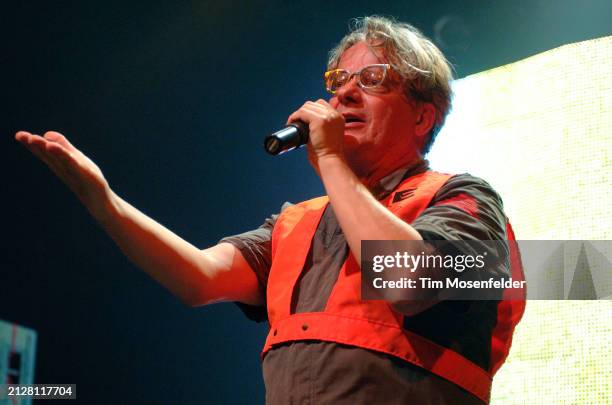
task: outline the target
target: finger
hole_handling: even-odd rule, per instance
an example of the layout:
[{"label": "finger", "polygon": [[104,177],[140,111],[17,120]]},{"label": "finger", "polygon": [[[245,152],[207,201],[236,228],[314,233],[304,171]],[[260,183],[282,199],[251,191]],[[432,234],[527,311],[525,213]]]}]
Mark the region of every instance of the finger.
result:
[{"label": "finger", "polygon": [[287,125],[297,120],[301,120],[307,124],[311,121],[310,120],[308,116],[304,115],[304,112],[311,111],[313,110],[308,108],[309,105],[314,104],[312,101],[306,101],[300,108],[290,115],[286,122],[286,126]]},{"label": "finger", "polygon": [[41,159],[44,159],[45,154],[46,154],[45,150],[45,146],[47,141],[40,137],[40,136],[27,133],[21,133],[18,140],[32,153]]},{"label": "finger", "polygon": [[303,107],[303,110],[313,114],[319,117],[324,117],[328,115],[329,113],[335,111],[319,104],[313,103],[312,103],[308,105]]},{"label": "finger", "polygon": [[286,125],[288,125],[293,122],[300,120],[307,124],[309,124],[311,120],[311,118],[308,112],[304,110],[304,106],[302,108],[296,111],[289,116],[287,120]]},{"label": "finger", "polygon": [[319,99],[315,102],[311,101],[307,101],[303,106],[302,108],[307,108],[308,106],[311,110],[313,108],[317,109],[321,109],[321,108],[325,109],[327,105],[319,103]]},{"label": "finger", "polygon": [[62,146],[56,143],[48,141],[44,138],[34,134],[23,133],[19,135],[20,140],[28,150],[45,163],[57,174],[59,175],[58,170],[66,168],[65,162],[69,161],[71,157],[70,152]]},{"label": "finger", "polygon": [[36,148],[44,152],[49,144],[53,143],[58,145],[62,145],[65,149],[70,150],[76,150],[61,134],[57,133],[47,132],[44,137],[42,137],[36,134],[32,134],[25,131],[20,131],[15,134],[15,139],[27,147]]},{"label": "finger", "polygon": [[26,145],[37,139],[42,139],[38,136],[25,131],[20,131],[15,134],[15,138],[16,140],[24,145]]},{"label": "finger", "polygon": [[313,103],[312,105],[302,108],[312,117],[311,123],[316,120],[317,124],[324,123],[329,123],[334,122],[337,120],[343,120],[343,116],[335,110],[322,105]]},{"label": "finger", "polygon": [[55,156],[64,155],[70,155],[71,153],[67,148],[56,142],[50,141],[45,138],[35,134],[22,133],[19,137],[21,142],[33,153],[36,151],[38,157],[42,156],[57,155]]},{"label": "finger", "polygon": [[64,170],[61,165],[57,158],[47,153],[44,146],[39,143],[33,143],[25,145],[28,150],[40,160],[56,175],[61,178],[65,175]]},{"label": "finger", "polygon": [[25,142],[28,137],[32,135],[29,132],[25,131],[18,131],[17,133],[16,131],[15,138],[16,140],[21,143]]},{"label": "finger", "polygon": [[313,102],[309,102],[309,103],[305,105],[300,109],[303,111],[310,113],[319,117],[323,117],[327,115],[331,112],[332,112],[336,111],[325,106]]},{"label": "finger", "polygon": [[44,148],[44,146],[49,142],[37,134],[31,134],[33,135],[28,136],[26,140],[25,140],[28,145],[39,148]]},{"label": "finger", "polygon": [[45,144],[45,151],[49,154],[63,160],[70,159],[68,160],[73,160],[74,158],[73,154],[68,148],[61,144],[52,141]]},{"label": "finger", "polygon": [[310,102],[309,105],[312,108],[314,108],[321,111],[337,111],[336,109],[324,100],[323,99],[319,99],[315,102]]},{"label": "finger", "polygon": [[71,151],[75,151],[77,150],[67,139],[64,135],[55,131],[49,131],[44,134],[44,138],[47,140],[58,143],[68,150]]},{"label": "finger", "polygon": [[51,142],[46,145],[47,155],[52,164],[66,176],[74,177],[74,173],[85,168],[74,155],[74,154],[61,145]]},{"label": "finger", "polygon": [[50,154],[58,155],[58,153],[68,154],[70,152],[60,145],[56,143],[48,141],[44,138],[37,135],[28,134],[22,137],[22,142],[27,149],[28,149],[38,157],[42,159],[48,158]]},{"label": "finger", "polygon": [[47,164],[50,164],[43,148],[40,147],[40,145],[25,143],[24,146],[35,156],[40,160]]},{"label": "finger", "polygon": [[16,139],[20,142],[34,155],[40,160],[59,178],[73,190],[77,190],[78,181],[75,169],[78,165],[70,151],[58,143],[49,141],[38,135],[21,131],[16,134]]},{"label": "finger", "polygon": [[322,105],[331,108],[333,108],[326,100],[322,99],[318,99],[315,104]]},{"label": "finger", "polygon": [[46,146],[45,162],[56,176],[57,176],[69,187],[74,191],[77,191],[79,172],[81,168],[77,160],[72,155],[70,152],[60,145],[52,142],[49,142]]},{"label": "finger", "polygon": [[[327,119],[334,116],[339,113],[338,111],[324,101],[325,100],[319,100],[316,102],[309,102],[302,108],[305,110],[311,112],[315,114],[320,118]],[[322,101],[322,103],[318,102]]]}]

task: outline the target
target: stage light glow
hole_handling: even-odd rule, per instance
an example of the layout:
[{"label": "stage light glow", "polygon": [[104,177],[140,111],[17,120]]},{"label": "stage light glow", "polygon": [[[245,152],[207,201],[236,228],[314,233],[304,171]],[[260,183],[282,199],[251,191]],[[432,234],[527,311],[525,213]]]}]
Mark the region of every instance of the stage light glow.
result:
[{"label": "stage light glow", "polygon": [[[454,107],[429,157],[433,169],[455,173],[467,172],[485,178],[503,197],[506,211],[520,240],[608,240],[612,239],[612,44],[612,36],[559,47],[518,62],[466,77],[454,83]],[[593,301],[528,301],[524,318],[517,328],[510,357],[495,377],[491,404],[557,404],[580,403],[597,404],[612,403],[612,386],[609,378],[612,373],[612,300]]]}]

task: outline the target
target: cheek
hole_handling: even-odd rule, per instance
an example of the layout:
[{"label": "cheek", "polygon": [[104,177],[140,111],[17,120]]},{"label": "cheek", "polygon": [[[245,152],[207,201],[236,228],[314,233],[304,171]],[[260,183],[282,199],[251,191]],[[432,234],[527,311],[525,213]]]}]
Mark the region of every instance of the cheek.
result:
[{"label": "cheek", "polygon": [[394,127],[394,118],[397,119],[397,117],[394,117],[393,110],[387,106],[383,105],[377,105],[372,110],[374,113],[371,120],[372,130],[377,133],[383,133],[386,129],[390,129]]},{"label": "cheek", "polygon": [[328,100],[328,103],[336,110],[339,105],[338,97],[332,95]]}]

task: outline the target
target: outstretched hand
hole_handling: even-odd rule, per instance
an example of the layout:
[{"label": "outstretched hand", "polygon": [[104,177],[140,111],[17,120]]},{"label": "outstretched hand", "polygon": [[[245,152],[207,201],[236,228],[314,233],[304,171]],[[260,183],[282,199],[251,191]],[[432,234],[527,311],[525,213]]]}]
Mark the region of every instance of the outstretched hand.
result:
[{"label": "outstretched hand", "polygon": [[47,132],[42,136],[22,131],[18,131],[14,138],[22,144],[49,167],[75,194],[88,209],[95,215],[96,208],[105,203],[110,193],[110,189],[108,183],[97,165],[69,142],[62,134],[52,131]]}]

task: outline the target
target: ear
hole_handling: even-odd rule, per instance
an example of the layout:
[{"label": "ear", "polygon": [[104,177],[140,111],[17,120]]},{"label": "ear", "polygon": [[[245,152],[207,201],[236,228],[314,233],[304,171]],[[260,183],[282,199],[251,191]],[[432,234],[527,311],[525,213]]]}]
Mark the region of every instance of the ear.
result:
[{"label": "ear", "polygon": [[423,138],[428,135],[435,123],[436,119],[436,109],[432,103],[422,103],[419,110],[415,124],[415,135],[420,138]]}]

